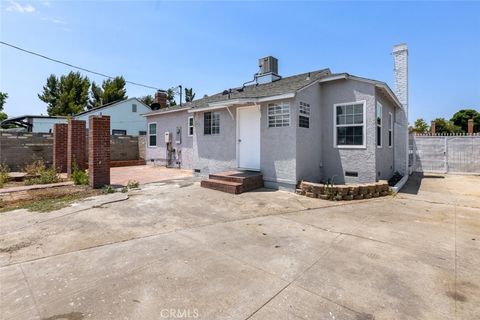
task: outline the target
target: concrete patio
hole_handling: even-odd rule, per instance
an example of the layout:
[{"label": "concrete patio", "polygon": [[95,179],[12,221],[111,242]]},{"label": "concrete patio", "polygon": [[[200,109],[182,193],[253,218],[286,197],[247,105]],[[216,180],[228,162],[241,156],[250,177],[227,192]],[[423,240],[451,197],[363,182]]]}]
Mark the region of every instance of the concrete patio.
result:
[{"label": "concrete patio", "polygon": [[419,176],[412,177],[402,193],[396,196],[353,202],[330,202],[267,189],[236,195],[200,188],[198,180],[191,178],[174,179],[142,186],[142,190],[93,198],[55,212],[41,214],[18,210],[0,215],[0,247],[1,319],[188,319],[479,319],[480,308],[480,176]]}]

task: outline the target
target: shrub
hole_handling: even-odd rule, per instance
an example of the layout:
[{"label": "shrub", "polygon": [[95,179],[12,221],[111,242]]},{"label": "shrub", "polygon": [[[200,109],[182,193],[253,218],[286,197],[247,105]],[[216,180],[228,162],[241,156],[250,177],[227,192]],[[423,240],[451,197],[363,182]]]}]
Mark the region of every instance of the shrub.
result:
[{"label": "shrub", "polygon": [[46,168],[45,164],[43,160],[37,160],[32,163],[25,166],[24,171],[27,175],[27,176],[32,177],[40,176],[41,174]]},{"label": "shrub", "polygon": [[79,169],[74,163],[73,170],[71,177],[75,185],[88,185],[89,181],[89,177],[87,173],[83,170]]},{"label": "shrub", "polygon": [[7,164],[1,164],[0,167],[0,188],[3,187],[4,184],[8,182],[9,174],[9,168]]},{"label": "shrub", "polygon": [[48,184],[60,182],[61,180],[57,172],[54,168],[48,168],[41,172],[39,177],[30,178],[24,181],[26,185],[43,184]]},{"label": "shrub", "polygon": [[107,194],[111,193],[115,193],[116,191],[113,186],[109,185],[105,185],[103,188],[103,192]]}]

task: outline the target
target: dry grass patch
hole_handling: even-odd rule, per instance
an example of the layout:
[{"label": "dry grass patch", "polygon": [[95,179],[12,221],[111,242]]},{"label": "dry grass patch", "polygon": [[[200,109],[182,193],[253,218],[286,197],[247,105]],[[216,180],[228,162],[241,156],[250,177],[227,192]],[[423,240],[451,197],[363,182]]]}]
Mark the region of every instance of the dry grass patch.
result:
[{"label": "dry grass patch", "polygon": [[29,211],[42,212],[48,212],[60,209],[65,207],[76,201],[103,193],[99,190],[92,189],[82,186],[63,186],[61,187],[56,187],[18,192],[13,195],[9,195],[9,198],[0,199],[0,212],[4,212],[19,209],[28,209]]}]

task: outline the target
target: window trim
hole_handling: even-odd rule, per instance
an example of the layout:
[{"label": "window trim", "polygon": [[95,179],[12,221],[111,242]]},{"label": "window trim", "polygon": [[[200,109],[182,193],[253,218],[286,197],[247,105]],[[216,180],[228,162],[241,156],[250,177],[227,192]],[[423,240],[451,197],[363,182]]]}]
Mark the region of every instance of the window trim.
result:
[{"label": "window trim", "polygon": [[[157,122],[149,122],[147,128],[148,129],[147,132],[148,139],[147,140],[147,147],[150,148],[157,148],[158,146],[158,126]],[[156,145],[154,146],[150,145],[150,136],[151,136],[154,135],[156,136]],[[155,124],[155,134],[151,134],[150,131],[150,126],[151,124]]]},{"label": "window trim", "polygon": [[[267,123],[267,127],[268,129],[275,128],[282,128],[289,127],[292,125],[292,121],[291,116],[292,116],[291,103],[288,101],[278,101],[280,102],[276,102],[268,103],[267,106],[266,119]],[[270,121],[269,116],[270,118],[269,112],[269,108],[272,106],[278,105],[279,104],[284,104],[288,105],[288,125],[284,126],[270,126]],[[279,115],[283,115],[285,114],[281,114]],[[273,115],[271,116],[275,116],[277,115]]]},{"label": "window trim", "polygon": [[389,132],[388,141],[388,147],[391,148],[393,147],[394,129],[393,113],[391,112],[389,112],[389,127],[388,134]]},{"label": "window trim", "polygon": [[138,108],[137,110],[137,105],[138,104],[134,103],[132,105],[132,113],[137,113],[137,112]]},{"label": "window trim", "polygon": [[[378,148],[382,148],[383,146],[383,135],[382,137],[383,131],[383,105],[378,101],[376,101],[375,114],[375,123],[376,127],[375,128],[375,135],[376,147]],[[377,119],[378,115],[377,113],[378,109],[379,106],[380,108],[380,124],[377,123]],[[378,139],[378,136],[377,131],[379,127],[380,129],[380,141],[376,140]]]},{"label": "window trim", "polygon": [[[360,100],[358,101],[341,103],[337,103],[333,105],[333,147],[339,149],[366,149],[366,138],[367,140],[366,131],[366,100]],[[337,145],[337,128],[338,126],[336,120],[336,110],[338,106],[351,105],[355,104],[362,104],[363,108],[363,122],[362,127],[363,141],[363,145]],[[347,127],[351,125],[339,125]]]},{"label": "window trim", "polygon": [[[194,134],[194,118],[193,116],[189,116],[187,120],[187,136],[192,137]],[[190,128],[192,128],[192,134],[190,134]],[[192,123],[190,126],[190,119],[192,119]]]}]

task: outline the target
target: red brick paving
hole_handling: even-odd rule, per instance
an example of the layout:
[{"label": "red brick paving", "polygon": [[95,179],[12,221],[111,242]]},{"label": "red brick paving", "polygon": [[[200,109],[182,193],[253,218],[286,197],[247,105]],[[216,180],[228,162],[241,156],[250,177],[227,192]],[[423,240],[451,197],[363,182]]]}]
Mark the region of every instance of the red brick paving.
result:
[{"label": "red brick paving", "polygon": [[141,184],[181,178],[192,177],[192,171],[188,170],[168,168],[150,165],[141,165],[143,166],[138,166],[118,167],[110,168],[110,183],[113,185],[127,185],[129,180],[133,180],[137,181]]}]

